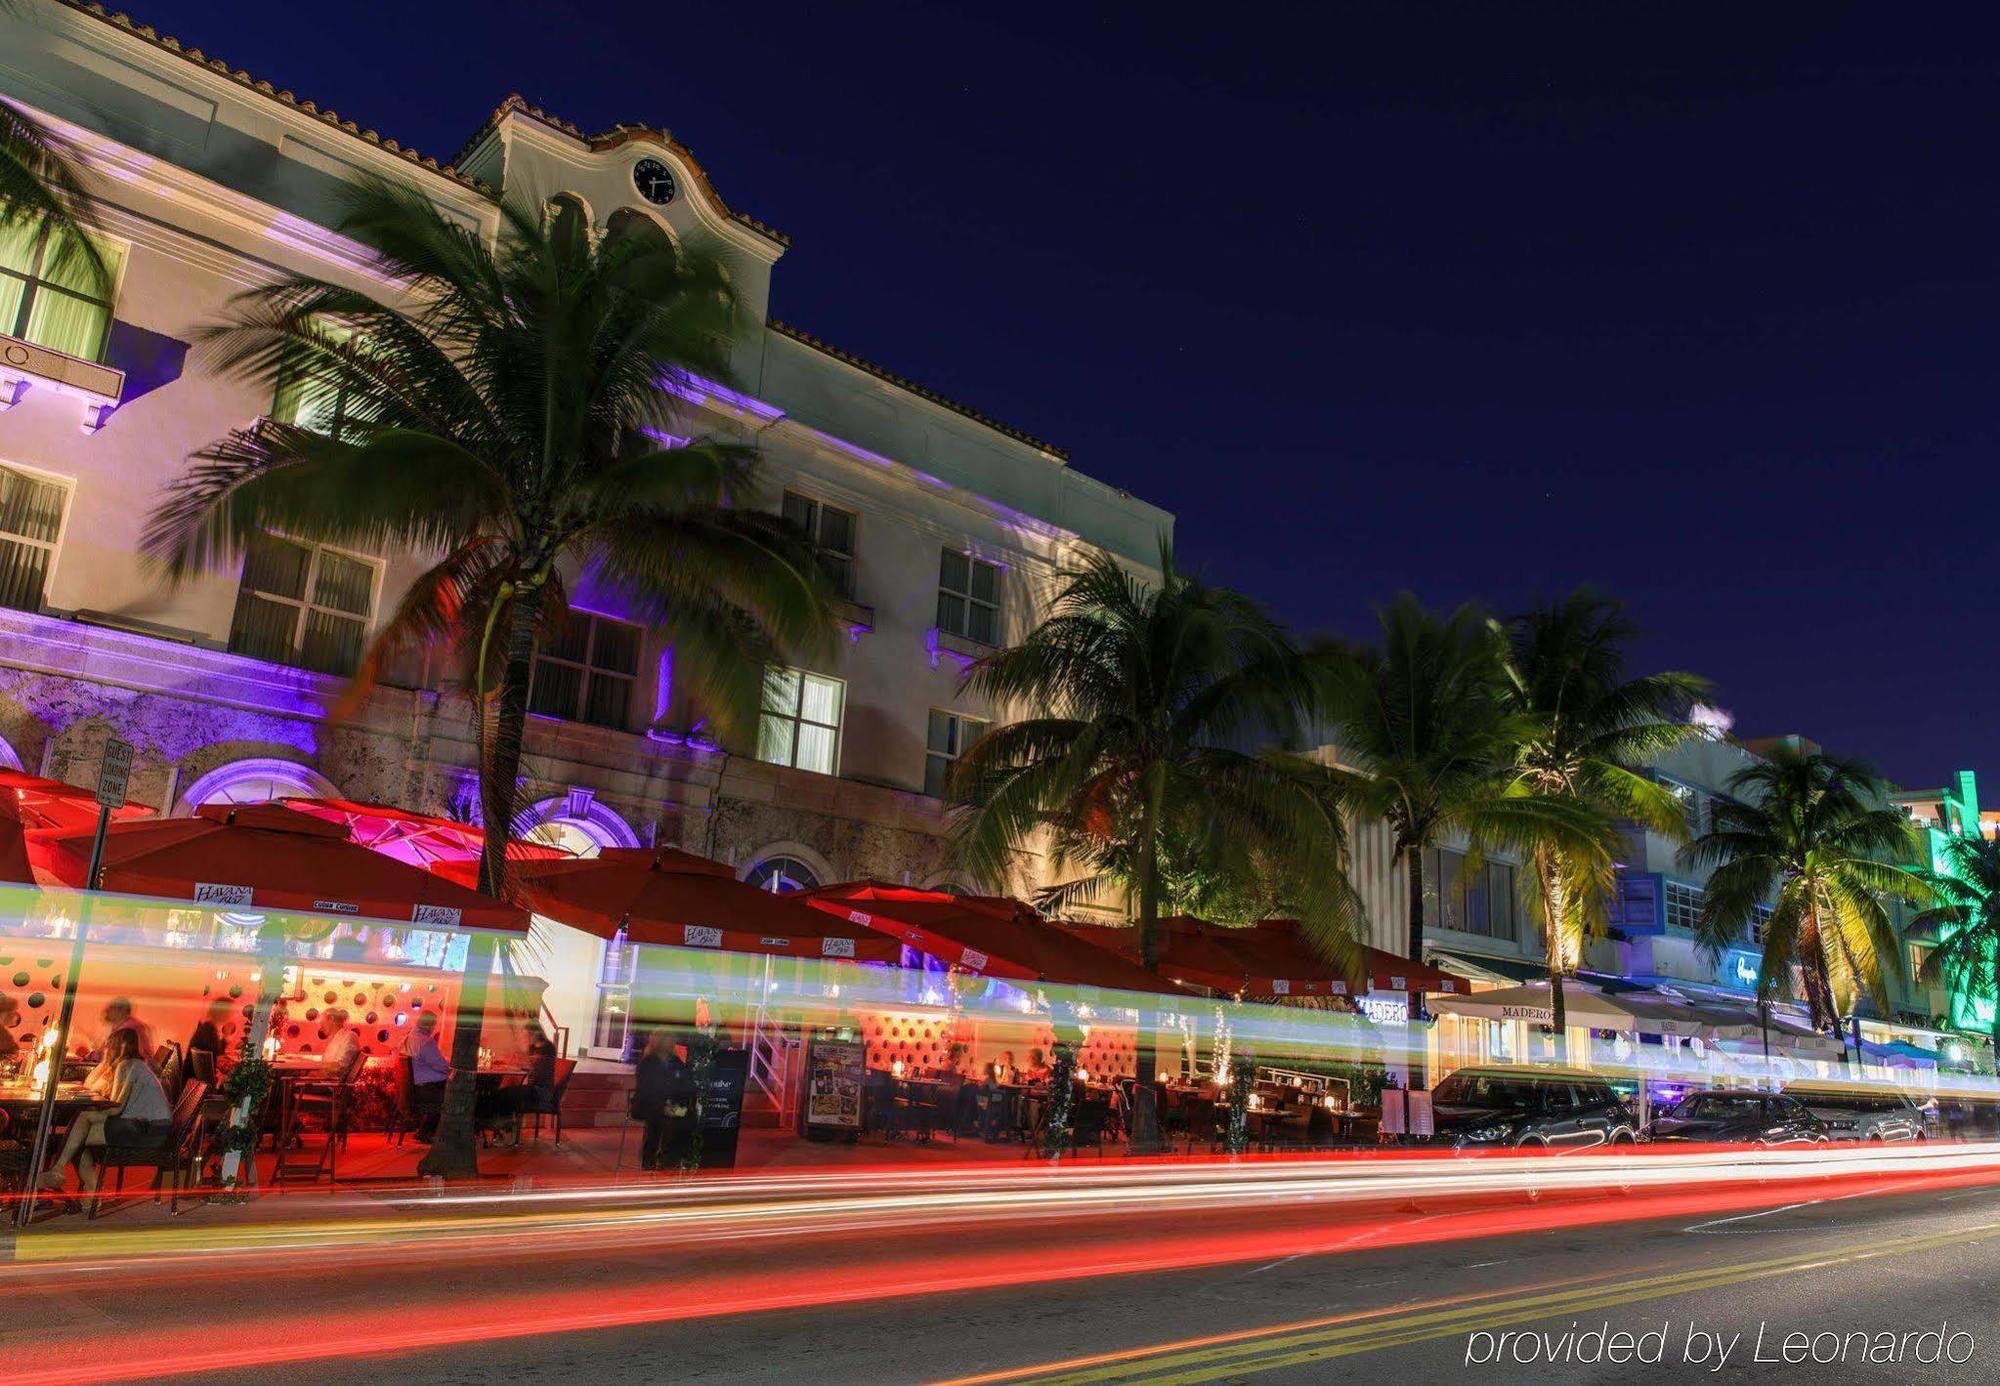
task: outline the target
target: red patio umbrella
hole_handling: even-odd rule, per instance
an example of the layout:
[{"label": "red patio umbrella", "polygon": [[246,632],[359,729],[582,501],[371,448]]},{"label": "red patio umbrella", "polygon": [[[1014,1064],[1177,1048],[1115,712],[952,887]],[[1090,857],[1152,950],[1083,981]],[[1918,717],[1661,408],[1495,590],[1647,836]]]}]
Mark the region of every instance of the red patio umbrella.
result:
[{"label": "red patio umbrella", "polygon": [[811,906],[893,937],[962,970],[994,977],[1177,995],[1174,983],[1107,949],[1097,947],[1044,920],[1024,903],[997,897],[973,897],[860,880],[801,893]]},{"label": "red patio umbrella", "polygon": [[[622,927],[630,942],[770,955],[878,962],[894,961],[900,951],[891,940],[806,907],[794,896],[776,895],[737,880],[729,867],[677,849],[663,848],[606,849],[595,858],[517,862],[513,881],[521,900],[536,912],[603,938],[612,939]],[[436,869],[457,878],[469,865],[441,865]]]},{"label": "red patio umbrella", "polygon": [[[289,797],[280,801],[285,807],[333,822],[346,824],[355,843],[415,865],[427,866],[434,862],[477,861],[483,851],[485,834],[479,826],[383,804],[342,799]],[[505,856],[513,861],[569,859],[570,854],[554,846],[515,839],[508,842]]]},{"label": "red patio umbrella", "polygon": [[[93,790],[19,771],[0,769],[0,881],[34,882],[35,878],[31,865],[37,854],[32,844],[37,834],[94,830],[100,811]],[[112,811],[113,823],[148,816],[150,809],[129,803]]]},{"label": "red patio umbrella", "polygon": [[[115,823],[107,833],[100,886],[106,890],[250,909],[339,914],[383,922],[445,928],[467,927],[525,932],[527,912],[442,877],[361,847],[352,841],[347,827],[276,805],[204,805],[193,817]],[[48,848],[50,873],[63,885],[85,886],[93,836],[92,832],[38,836],[37,845]]]}]

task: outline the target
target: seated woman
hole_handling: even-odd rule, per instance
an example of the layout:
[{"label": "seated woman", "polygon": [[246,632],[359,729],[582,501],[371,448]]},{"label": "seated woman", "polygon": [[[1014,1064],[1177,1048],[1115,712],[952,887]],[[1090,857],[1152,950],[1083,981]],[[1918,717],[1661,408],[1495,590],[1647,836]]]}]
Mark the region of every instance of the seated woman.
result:
[{"label": "seated woman", "polygon": [[235,1007],[229,999],[216,999],[210,1003],[201,1021],[197,1023],[186,1045],[186,1057],[191,1075],[197,1070],[194,1055],[205,1052],[210,1056],[207,1067],[211,1082],[225,1073],[229,1065],[226,1045],[223,1036],[223,1027],[231,1022]]},{"label": "seated woman", "polygon": [[146,1149],[164,1147],[172,1136],[172,1112],[155,1073],[139,1056],[139,1037],[130,1030],[116,1030],[107,1038],[105,1059],[99,1070],[106,1074],[105,1092],[115,1109],[84,1112],[72,1123],[65,1143],[53,1166],[42,1176],[41,1187],[58,1193],[64,1188],[66,1170],[72,1163],[78,1166],[80,1189],[94,1191],[101,1173],[94,1152],[108,1146]]},{"label": "seated woman", "polygon": [[521,1117],[524,1110],[546,1110],[554,1095],[557,1054],[554,1043],[541,1032],[537,1025],[524,1028],[521,1057],[527,1071],[523,1082],[479,1093],[475,1120],[483,1132],[497,1138],[511,1128],[513,1144],[519,1145]]},{"label": "seated woman", "polygon": [[1038,1046],[1028,1051],[1028,1060],[1026,1069],[1022,1076],[1023,1081],[1032,1085],[1047,1085],[1051,1076],[1051,1071],[1043,1052]]}]

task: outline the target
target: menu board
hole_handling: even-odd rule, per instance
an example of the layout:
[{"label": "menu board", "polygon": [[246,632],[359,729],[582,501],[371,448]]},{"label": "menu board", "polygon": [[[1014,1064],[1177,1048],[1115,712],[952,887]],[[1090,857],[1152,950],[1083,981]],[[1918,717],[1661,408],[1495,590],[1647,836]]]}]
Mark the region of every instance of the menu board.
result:
[{"label": "menu board", "polygon": [[799,1106],[802,1133],[824,1137],[847,1132],[858,1134],[861,1128],[863,1088],[866,1074],[866,1051],[862,1041],[815,1036],[810,1041],[807,1053],[805,1097]]},{"label": "menu board", "polygon": [[748,1075],[749,1050],[737,1048],[723,1048],[715,1052],[705,1086],[698,1098],[696,1117],[701,1132],[700,1167],[733,1167]]}]

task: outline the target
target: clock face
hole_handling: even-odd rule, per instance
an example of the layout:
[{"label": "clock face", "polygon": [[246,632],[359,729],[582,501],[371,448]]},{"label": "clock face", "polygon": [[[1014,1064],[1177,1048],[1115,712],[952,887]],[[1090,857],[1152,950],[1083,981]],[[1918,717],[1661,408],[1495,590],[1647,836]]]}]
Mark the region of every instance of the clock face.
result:
[{"label": "clock face", "polygon": [[649,202],[656,205],[665,205],[673,200],[677,190],[673,174],[665,164],[655,158],[645,158],[633,167],[633,181],[638,192]]}]

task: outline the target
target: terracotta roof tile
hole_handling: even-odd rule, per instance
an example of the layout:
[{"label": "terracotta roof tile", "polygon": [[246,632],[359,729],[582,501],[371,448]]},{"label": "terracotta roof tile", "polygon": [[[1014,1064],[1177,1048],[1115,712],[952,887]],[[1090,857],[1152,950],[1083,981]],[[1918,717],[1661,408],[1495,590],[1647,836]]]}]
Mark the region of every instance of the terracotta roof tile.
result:
[{"label": "terracotta roof tile", "polygon": [[233,67],[223,60],[209,57],[201,49],[186,47],[172,36],[159,34],[152,26],[139,23],[124,13],[111,11],[91,0],[57,0],[61,4],[146,41],[152,45],[310,115],[333,127],[490,197],[494,190],[460,172],[453,163],[445,163],[400,144],[318,105]]}]

